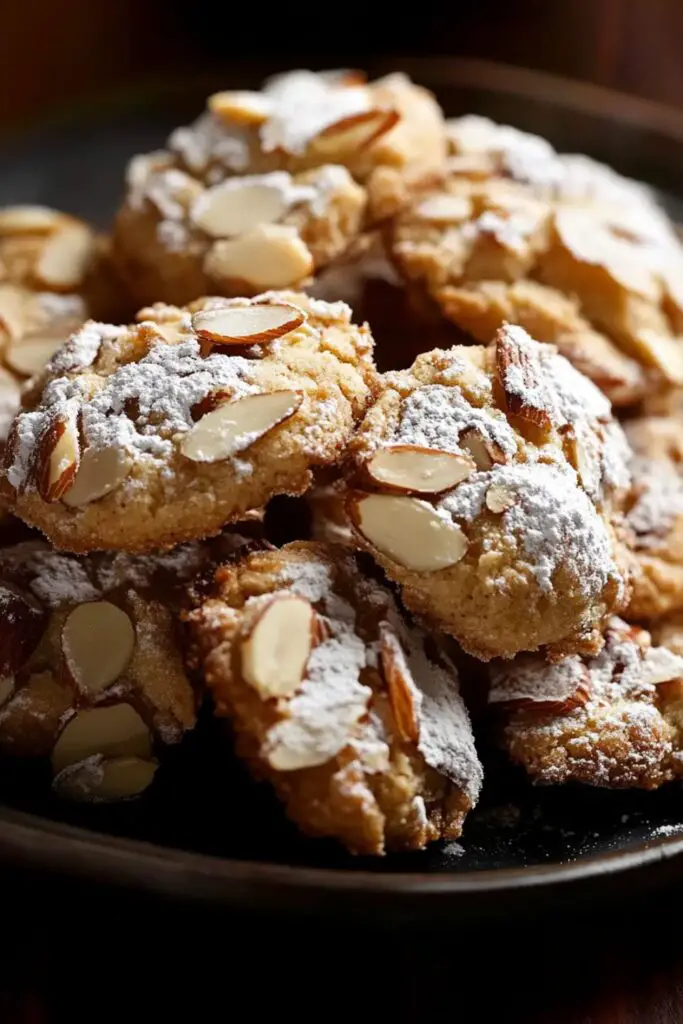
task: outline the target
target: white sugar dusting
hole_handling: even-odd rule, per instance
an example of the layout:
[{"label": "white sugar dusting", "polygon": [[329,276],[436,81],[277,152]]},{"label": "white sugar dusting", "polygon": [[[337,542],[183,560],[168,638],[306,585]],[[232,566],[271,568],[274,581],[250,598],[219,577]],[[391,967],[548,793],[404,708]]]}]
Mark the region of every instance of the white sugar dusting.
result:
[{"label": "white sugar dusting", "polygon": [[512,663],[500,662],[493,663],[489,668],[491,684],[488,697],[489,704],[496,704],[519,700],[544,702],[551,701],[561,702],[573,696],[579,686],[587,681],[588,673],[580,657],[570,657],[558,663],[551,665],[535,655],[520,655]]},{"label": "white sugar dusting", "polygon": [[465,397],[458,386],[446,387],[439,385],[428,385],[412,392],[402,403],[400,423],[391,443],[400,444],[409,444],[462,454],[466,452],[460,445],[462,434],[471,429],[478,431],[482,437],[495,443],[508,455],[514,455],[517,449],[516,435],[502,413],[495,413],[488,409],[474,407]]},{"label": "white sugar dusting", "polygon": [[534,463],[509,466],[495,466],[491,471],[473,474],[438,503],[437,509],[457,521],[471,522],[484,511],[486,493],[492,484],[500,485],[514,497],[514,502],[500,517],[503,535],[518,551],[517,557],[526,565],[543,591],[552,592],[555,573],[561,565],[571,569],[572,575],[584,594],[596,597],[616,572],[607,527],[598,515],[589,498],[578,486],[575,472],[564,465]]},{"label": "white sugar dusting", "polygon": [[51,359],[47,368],[50,374],[61,374],[75,370],[88,368],[95,362],[103,342],[114,340],[127,332],[125,327],[89,321],[70,337],[66,343]]},{"label": "white sugar dusting", "polygon": [[48,608],[57,608],[66,604],[77,604],[100,599],[101,591],[89,575],[86,562],[72,555],[60,553],[40,542],[25,542],[0,550],[0,575],[17,580],[25,580],[30,591]]},{"label": "white sugar dusting", "polygon": [[673,464],[665,460],[657,461],[638,456],[633,459],[632,466],[636,499],[628,514],[628,522],[636,536],[636,548],[645,549],[659,546],[673,525],[676,517],[683,515],[683,480],[679,477]]}]

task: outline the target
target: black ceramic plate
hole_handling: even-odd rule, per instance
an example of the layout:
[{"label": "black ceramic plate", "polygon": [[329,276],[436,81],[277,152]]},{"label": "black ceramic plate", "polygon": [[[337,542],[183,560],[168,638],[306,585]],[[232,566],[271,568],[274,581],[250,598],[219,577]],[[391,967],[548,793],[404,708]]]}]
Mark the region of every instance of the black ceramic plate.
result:
[{"label": "black ceramic plate", "polygon": [[[344,913],[377,911],[380,915],[497,914],[519,906],[590,903],[618,892],[628,868],[628,890],[655,885],[683,869],[683,806],[678,785],[651,794],[602,792],[576,788],[536,790],[492,752],[484,752],[487,779],[481,804],[467,820],[463,842],[416,855],[393,856],[377,861],[349,857],[332,843],[303,840],[283,818],[266,788],[252,787],[232,760],[228,743],[208,719],[163,764],[152,791],[141,802],[110,808],[78,808],[58,803],[51,797],[45,767],[12,764],[0,772],[0,853],[12,860],[159,891],[253,907],[310,909],[325,906]],[[563,150],[588,152],[656,185],[673,216],[683,219],[683,185],[677,197],[676,186],[683,178],[683,115],[643,102],[524,71],[446,60],[403,63],[417,79],[434,88],[450,114],[475,111],[545,134]],[[83,109],[0,147],[0,203],[35,202],[59,206],[106,227],[119,200],[124,163],[131,154],[160,146],[171,127],[194,115],[212,83],[205,80]],[[231,70],[232,81],[239,85],[240,70]]]}]

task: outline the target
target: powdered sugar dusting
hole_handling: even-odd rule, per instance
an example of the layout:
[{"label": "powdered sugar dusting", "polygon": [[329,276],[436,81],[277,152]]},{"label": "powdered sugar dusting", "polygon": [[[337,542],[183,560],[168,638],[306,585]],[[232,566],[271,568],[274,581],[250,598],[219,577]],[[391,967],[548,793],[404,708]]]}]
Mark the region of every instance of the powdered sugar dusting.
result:
[{"label": "powdered sugar dusting", "polygon": [[66,604],[77,604],[99,599],[101,592],[91,579],[85,563],[74,556],[57,552],[41,542],[25,542],[0,550],[0,574],[24,581],[32,593],[48,608],[57,608]]},{"label": "powdered sugar dusting", "polygon": [[571,657],[552,665],[533,655],[520,655],[512,663],[500,662],[491,664],[489,671],[491,684],[488,697],[489,704],[507,703],[513,701],[563,702],[574,695],[580,685],[585,684],[587,676],[587,671],[579,657]]},{"label": "powdered sugar dusting", "polygon": [[412,392],[402,403],[400,424],[390,443],[409,444],[451,452],[465,454],[460,442],[462,435],[470,429],[476,430],[486,439],[498,445],[505,454],[513,456],[517,449],[517,438],[504,416],[489,409],[475,407],[467,400],[458,386],[446,387],[439,385],[428,385]]},{"label": "powdered sugar dusting", "polygon": [[88,321],[68,339],[65,345],[52,357],[47,367],[47,372],[52,375],[66,373],[72,371],[89,367],[96,361],[102,342],[113,340],[126,333],[126,327]]},{"label": "powdered sugar dusting", "polygon": [[475,473],[439,502],[437,509],[457,521],[471,522],[483,512],[486,493],[492,484],[500,485],[514,497],[514,504],[501,514],[500,522],[504,535],[518,551],[517,557],[530,571],[543,591],[552,592],[555,572],[561,565],[571,567],[572,574],[585,595],[597,597],[616,572],[608,531],[585,492],[578,488],[576,474],[567,466],[542,463],[496,466],[489,472]]}]

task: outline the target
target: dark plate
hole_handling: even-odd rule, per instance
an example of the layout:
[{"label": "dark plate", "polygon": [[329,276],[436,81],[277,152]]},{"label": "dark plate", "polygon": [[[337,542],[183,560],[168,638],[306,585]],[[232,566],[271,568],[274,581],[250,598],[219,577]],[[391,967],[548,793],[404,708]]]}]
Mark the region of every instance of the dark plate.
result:
[{"label": "dark plate", "polygon": [[[683,870],[683,817],[680,787],[671,785],[654,794],[601,792],[569,787],[553,790],[533,789],[492,752],[484,752],[488,775],[481,806],[468,818],[463,842],[417,855],[388,857],[381,861],[350,858],[331,843],[302,840],[280,814],[267,789],[248,784],[213,722],[207,721],[167,758],[149,795],[138,803],[109,808],[79,808],[58,804],[50,795],[44,766],[13,765],[0,772],[0,855],[15,862],[165,893],[253,908],[333,909],[343,914],[409,915],[427,920],[456,913],[473,918],[535,908],[593,905],[596,899],[616,898],[626,885],[630,896],[670,880]],[[560,149],[587,152],[656,185],[673,215],[683,220],[683,194],[675,191],[683,176],[683,114],[591,87],[525,71],[465,61],[398,61],[419,80],[435,89],[449,113],[475,111],[547,135]],[[135,94],[73,112],[1,146],[0,203],[37,202],[59,206],[106,226],[121,194],[121,172],[128,156],[160,145],[171,127],[194,115],[208,89],[222,83],[205,77],[200,81]],[[235,85],[255,78],[254,67],[230,71]]]}]

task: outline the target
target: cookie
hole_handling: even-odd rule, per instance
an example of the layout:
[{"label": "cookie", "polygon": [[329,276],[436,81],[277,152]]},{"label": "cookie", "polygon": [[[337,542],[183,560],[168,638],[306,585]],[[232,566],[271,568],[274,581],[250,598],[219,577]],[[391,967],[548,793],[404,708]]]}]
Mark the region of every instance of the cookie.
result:
[{"label": "cookie", "polygon": [[125,281],[141,303],[160,299],[180,304],[204,294],[253,295],[269,288],[299,288],[349,250],[368,222],[393,214],[415,188],[444,171],[445,143],[442,114],[431,95],[397,74],[368,85],[354,75],[297,71],[267,80],[261,92],[223,92],[209,98],[206,110],[193,125],[173,131],[165,150],[136,157],[129,166],[127,194],[115,227],[115,257]]},{"label": "cookie", "polygon": [[531,187],[511,179],[493,178],[470,180],[455,175],[400,215],[390,230],[389,245],[394,260],[411,288],[421,290],[438,304],[444,316],[482,342],[506,319],[519,324],[544,342],[551,342],[619,406],[631,405],[649,394],[683,384],[683,292],[678,284],[683,268],[683,250],[672,226],[653,204],[609,205],[605,202],[557,200],[537,195]]},{"label": "cookie", "polygon": [[358,544],[370,553],[400,587],[404,603],[434,626],[454,636],[467,651],[479,658],[511,657],[519,651],[550,647],[554,655],[573,650],[597,650],[604,618],[624,605],[628,592],[621,540],[623,503],[629,486],[628,446],[604,396],[551,347],[534,342],[520,327],[501,327],[489,347],[469,346],[422,354],[410,370],[386,374],[380,395],[371,406],[353,442],[347,506]]},{"label": "cookie", "polygon": [[434,642],[418,629],[410,628],[388,589],[363,574],[351,556],[336,548],[311,542],[296,542],[277,551],[257,552],[216,572],[213,593],[189,617],[194,661],[200,666],[219,713],[231,719],[239,755],[247,760],[255,776],[270,781],[290,816],[306,834],[338,838],[352,853],[381,854],[388,850],[419,849],[435,839],[459,837],[466,814],[477,801],[482,777],[467,712],[460,696],[456,670]]},{"label": "cookie", "polygon": [[680,461],[682,439],[680,425],[674,420],[663,417],[646,417],[626,425],[627,435],[636,453],[632,461],[633,488],[627,520],[634,537],[634,551],[637,570],[633,580],[633,591],[625,617],[637,622],[650,621],[683,608],[683,468]]},{"label": "cookie", "polygon": [[654,789],[683,774],[683,658],[663,647],[652,646],[649,634],[614,617],[606,631],[604,648],[596,658],[572,657],[551,666],[537,655],[523,655],[511,662],[491,665],[490,705],[501,713],[501,743],[514,763],[521,764],[534,782],[549,784],[576,782],[600,787]]},{"label": "cookie", "polygon": [[[182,546],[165,555],[136,558],[123,554],[80,557],[59,553],[42,542],[26,542],[0,550],[0,748],[9,755],[50,758],[58,795],[81,801],[118,800],[138,795],[150,785],[157,767],[157,755],[167,745],[177,743],[194,724],[196,699],[184,668],[175,614],[182,606],[185,588],[195,575],[212,565],[212,548],[198,543]],[[222,558],[246,542],[227,534],[214,550]]]},{"label": "cookie", "polygon": [[160,305],[141,311],[139,323],[126,328],[88,322],[50,362],[37,407],[17,417],[6,459],[6,490],[19,517],[42,530],[56,546],[68,550],[119,549],[142,552],[217,533],[225,525],[264,505],[274,494],[300,494],[309,486],[313,468],[338,462],[370,397],[376,379],[369,328],[353,324],[348,306],[319,302],[294,293],[270,293],[253,300],[202,299],[185,309]]}]

